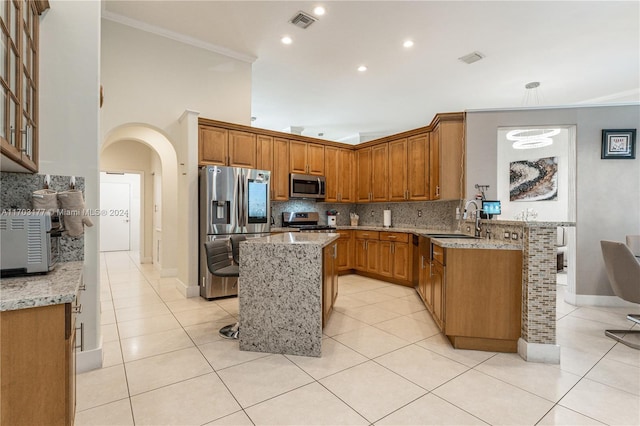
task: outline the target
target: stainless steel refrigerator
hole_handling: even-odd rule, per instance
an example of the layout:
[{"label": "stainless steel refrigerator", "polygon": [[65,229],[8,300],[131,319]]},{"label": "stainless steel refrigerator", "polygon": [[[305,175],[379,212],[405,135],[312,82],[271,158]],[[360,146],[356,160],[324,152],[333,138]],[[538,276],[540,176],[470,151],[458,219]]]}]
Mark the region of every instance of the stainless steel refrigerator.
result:
[{"label": "stainless steel refrigerator", "polygon": [[199,184],[199,200],[200,204],[199,231],[200,272],[199,277],[200,295],[207,299],[212,299],[236,295],[238,294],[237,278],[223,278],[214,276],[208,272],[204,247],[205,242],[214,239],[228,239],[235,234],[245,234],[248,238],[268,235],[270,228],[270,171],[218,166],[207,166],[200,169]]}]

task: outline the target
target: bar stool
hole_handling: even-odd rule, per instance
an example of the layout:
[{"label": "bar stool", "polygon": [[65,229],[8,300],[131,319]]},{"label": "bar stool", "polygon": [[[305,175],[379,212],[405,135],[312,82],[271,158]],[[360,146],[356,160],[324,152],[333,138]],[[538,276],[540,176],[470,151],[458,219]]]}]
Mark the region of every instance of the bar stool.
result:
[{"label": "bar stool", "polygon": [[[207,257],[207,265],[211,274],[221,277],[239,277],[239,243],[247,238],[243,235],[235,235],[231,237],[231,248],[232,261],[229,255],[229,247],[226,240],[213,240],[205,243],[205,250]],[[239,333],[239,323],[238,322],[223,327],[218,331],[221,337],[229,339],[238,339]]]}]

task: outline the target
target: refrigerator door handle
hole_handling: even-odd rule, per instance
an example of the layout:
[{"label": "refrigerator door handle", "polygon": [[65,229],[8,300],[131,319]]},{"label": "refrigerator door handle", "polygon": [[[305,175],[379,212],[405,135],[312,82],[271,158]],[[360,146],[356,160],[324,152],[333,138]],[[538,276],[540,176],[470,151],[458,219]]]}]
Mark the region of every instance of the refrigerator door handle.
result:
[{"label": "refrigerator door handle", "polygon": [[241,204],[241,211],[242,219],[240,225],[244,227],[247,225],[247,205],[248,203],[247,196],[248,198],[247,189],[245,186],[247,179],[246,175],[241,175],[241,191],[242,195],[240,200]]},{"label": "refrigerator door handle", "polygon": [[241,174],[238,174],[236,185],[235,209],[236,211],[236,226],[242,226],[242,198],[243,192],[242,194],[241,183],[242,178]]}]

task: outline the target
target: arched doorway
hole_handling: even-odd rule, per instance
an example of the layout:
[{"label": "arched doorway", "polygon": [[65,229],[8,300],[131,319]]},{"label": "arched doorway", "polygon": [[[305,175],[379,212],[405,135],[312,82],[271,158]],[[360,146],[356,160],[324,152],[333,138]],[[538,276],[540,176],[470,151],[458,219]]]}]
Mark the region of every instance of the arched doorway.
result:
[{"label": "arched doorway", "polygon": [[152,261],[162,276],[177,276],[177,249],[178,245],[177,224],[177,187],[178,183],[177,156],[173,145],[167,136],[160,130],[150,125],[139,123],[130,123],[113,128],[107,135],[101,146],[101,156],[110,146],[127,142],[144,144],[154,153],[154,157],[159,164],[154,166],[154,170],[159,171],[153,177],[154,190],[147,194],[156,200],[153,214],[158,223],[154,224],[152,245],[154,248]]}]

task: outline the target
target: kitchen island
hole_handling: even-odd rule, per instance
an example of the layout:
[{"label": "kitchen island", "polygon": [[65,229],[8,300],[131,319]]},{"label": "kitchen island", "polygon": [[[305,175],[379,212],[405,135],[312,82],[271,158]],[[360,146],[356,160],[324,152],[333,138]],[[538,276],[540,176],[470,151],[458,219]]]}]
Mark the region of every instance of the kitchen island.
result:
[{"label": "kitchen island", "polygon": [[340,235],[331,233],[285,233],[248,240],[240,244],[239,313],[240,332],[239,339],[240,350],[320,357],[321,351],[323,312],[333,300],[334,291],[325,292],[332,274],[326,272],[335,261],[335,242]]}]

